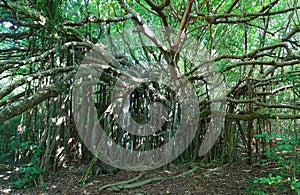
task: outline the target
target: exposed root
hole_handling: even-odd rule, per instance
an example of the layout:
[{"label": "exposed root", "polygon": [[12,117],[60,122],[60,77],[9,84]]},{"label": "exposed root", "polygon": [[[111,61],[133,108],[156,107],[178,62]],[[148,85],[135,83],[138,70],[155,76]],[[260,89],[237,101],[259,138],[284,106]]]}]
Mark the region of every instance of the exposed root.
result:
[{"label": "exposed root", "polygon": [[193,164],[190,166],[193,168],[187,171],[182,173],[175,176],[173,177],[176,178],[183,177],[187,175],[191,174],[197,171],[199,167],[197,165]]},{"label": "exposed root", "polygon": [[129,185],[127,184],[135,181],[141,178],[144,174],[145,173],[141,173],[140,175],[132,179],[125,181],[115,183],[111,184],[106,184],[108,185],[102,186],[99,190],[101,191],[105,189],[110,189],[116,191],[120,190],[121,189],[126,189],[122,187],[125,187],[123,186]]},{"label": "exposed root", "polygon": [[106,185],[100,188],[100,191],[106,189],[108,190],[119,191],[126,189],[130,189],[139,187],[150,183],[159,181],[167,179],[183,177],[190,174],[194,173],[199,167],[195,165],[192,165],[192,169],[177,175],[173,177],[167,177],[169,178],[162,177],[160,176],[147,179],[139,182],[133,183],[131,182],[133,182],[140,179],[144,174],[145,173],[142,173],[138,176],[130,180],[120,182]]}]

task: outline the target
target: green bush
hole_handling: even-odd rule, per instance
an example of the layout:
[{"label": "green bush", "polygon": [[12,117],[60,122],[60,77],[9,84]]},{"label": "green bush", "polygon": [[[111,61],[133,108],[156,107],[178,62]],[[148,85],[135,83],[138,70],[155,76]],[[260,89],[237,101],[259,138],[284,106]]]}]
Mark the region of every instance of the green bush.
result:
[{"label": "green bush", "polygon": [[272,169],[268,176],[269,177],[255,177],[249,178],[250,184],[246,191],[252,194],[264,194],[268,192],[268,190],[272,189],[272,191],[287,192],[293,191],[300,195],[300,183],[299,179],[300,173],[300,167],[299,154],[296,150],[300,148],[300,140],[294,135],[288,136],[280,135],[273,133],[271,135],[267,133],[256,135],[256,137],[264,137],[267,142],[271,139],[276,141],[274,148],[266,148],[266,152],[265,154],[268,158],[268,160],[261,163],[267,167],[268,165],[266,164],[271,162],[277,166],[272,168]]},{"label": "green bush", "polygon": [[32,148],[33,152],[33,156],[32,160],[28,163],[26,164],[22,164],[20,168],[19,172],[22,176],[20,180],[19,178],[15,183],[15,185],[19,188],[29,188],[31,187],[40,185],[39,176],[43,173],[43,169],[40,168],[40,161],[39,156],[42,151],[42,148],[37,146],[33,146]]}]

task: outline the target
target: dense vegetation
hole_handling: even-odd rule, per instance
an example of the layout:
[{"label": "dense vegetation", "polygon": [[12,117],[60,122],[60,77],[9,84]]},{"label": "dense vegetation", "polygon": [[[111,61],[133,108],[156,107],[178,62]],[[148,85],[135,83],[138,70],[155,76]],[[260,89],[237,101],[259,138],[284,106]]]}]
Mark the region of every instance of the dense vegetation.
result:
[{"label": "dense vegetation", "polygon": [[[180,72],[183,78],[191,82],[196,89],[200,109],[197,133],[188,148],[171,163],[178,164],[191,162],[203,165],[212,164],[218,166],[243,160],[250,165],[258,163],[263,167],[276,166],[267,177],[249,178],[249,188],[244,190],[250,193],[263,193],[263,186],[270,186],[279,191],[285,190],[300,194],[300,138],[300,13],[300,3],[296,0],[251,1],[245,0],[204,0],[166,1],[158,0],[85,0],[81,1],[59,0],[44,1],[40,0],[1,0],[0,5],[0,151],[1,171],[17,169],[16,176],[11,179],[19,189],[41,185],[46,186],[45,180],[47,176],[72,165],[88,165],[82,176],[83,184],[92,175],[97,173],[95,164],[106,167],[103,162],[99,162],[84,144],[74,115],[74,78],[85,56],[95,44],[100,43],[109,48],[115,61],[100,78],[94,98],[100,122],[115,143],[125,146],[129,143],[136,150],[144,151],[159,147],[168,141],[168,137],[173,135],[180,120],[176,116],[181,112],[169,89],[165,87],[157,87],[156,92],[169,101],[169,114],[173,113],[168,123],[162,127],[158,133],[149,137],[130,135],[122,131],[122,127],[116,125],[112,114],[106,111],[111,103],[110,98],[123,71],[140,64],[135,62],[151,63],[151,60],[163,61]],[[216,129],[220,135],[211,150],[202,157],[197,154],[206,133],[211,130],[209,126],[212,116],[210,106],[214,101],[205,85],[203,66],[212,63],[217,67],[226,85],[226,93],[222,97],[226,104],[223,109],[226,113],[224,124]],[[172,28],[170,48],[148,47],[126,53],[121,52],[111,45],[102,42],[115,34],[140,27],[147,37],[146,26],[153,30],[154,26],[162,27],[162,32],[171,33],[165,29]],[[135,119],[145,120],[149,104],[154,99],[155,94],[145,85],[134,91],[129,107]],[[185,60],[171,49],[190,40],[196,40],[207,53],[208,58],[204,60]],[[80,89],[82,94],[89,93],[90,88]]]}]

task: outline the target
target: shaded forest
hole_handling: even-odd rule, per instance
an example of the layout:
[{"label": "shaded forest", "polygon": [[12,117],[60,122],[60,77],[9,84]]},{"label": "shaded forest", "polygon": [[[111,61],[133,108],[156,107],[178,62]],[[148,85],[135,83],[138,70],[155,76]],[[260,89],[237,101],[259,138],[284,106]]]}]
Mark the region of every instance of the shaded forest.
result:
[{"label": "shaded forest", "polygon": [[[59,0],[44,1],[40,0],[0,0],[0,189],[0,193],[12,193],[15,189],[27,194],[32,189],[52,189],[51,180],[68,175],[67,180],[76,180],[76,185],[85,186],[97,181],[101,183],[94,194],[123,192],[130,195],[129,189],[150,188],[145,193],[137,192],[131,194],[201,194],[198,188],[185,193],[179,189],[183,185],[180,180],[193,179],[201,174],[206,176],[223,168],[233,174],[231,180],[239,180],[232,167],[246,166],[248,170],[254,168],[257,174],[247,177],[243,188],[233,192],[229,188],[219,192],[213,191],[213,187],[206,193],[253,194],[300,194],[300,112],[300,3],[296,0],[253,1],[243,0],[187,0],[183,1],[159,0],[85,0],[81,1]],[[134,150],[139,154],[162,147],[175,137],[181,126],[184,133],[179,140],[174,141],[174,150],[163,149],[160,157],[150,156],[146,161],[157,169],[152,170],[139,164],[131,172],[104,160],[100,156],[112,152],[116,160],[128,163],[124,154],[100,148],[109,143],[100,139],[105,135],[115,144],[127,150],[129,156]],[[151,108],[157,101],[166,108],[152,115],[160,117],[165,110],[166,116],[156,132],[148,135],[131,133],[125,127],[134,129],[127,120],[129,115],[140,124],[148,123]],[[117,92],[129,89],[132,83],[136,83],[125,101],[118,103]],[[172,184],[158,183],[172,178],[179,185],[173,190],[163,186]],[[145,76],[160,72],[159,81],[147,80]],[[100,133],[93,125],[96,119],[104,130]],[[174,152],[175,159],[159,161]],[[185,92],[181,91],[182,83],[190,83]],[[57,193],[76,194],[63,188]],[[161,170],[175,173],[168,176],[161,174]],[[193,124],[180,125],[191,118]],[[114,174],[119,174],[120,180],[114,180]],[[177,97],[178,93],[185,94],[181,100]],[[195,88],[195,93],[189,92],[190,87]],[[111,182],[104,182],[107,174]],[[137,160],[129,158],[130,164]],[[180,83],[178,91],[173,89]],[[197,109],[188,109],[195,105]],[[86,194],[82,190],[78,194]],[[153,183],[158,186],[148,186]]]}]

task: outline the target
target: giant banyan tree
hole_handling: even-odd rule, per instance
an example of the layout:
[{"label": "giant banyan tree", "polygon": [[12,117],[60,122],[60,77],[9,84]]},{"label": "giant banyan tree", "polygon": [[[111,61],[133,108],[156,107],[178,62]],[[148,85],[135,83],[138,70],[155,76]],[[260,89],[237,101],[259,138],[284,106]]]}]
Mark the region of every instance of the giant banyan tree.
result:
[{"label": "giant banyan tree", "polygon": [[[184,111],[183,100],[178,100],[171,83],[179,78],[188,82],[195,90],[195,96],[199,110],[192,115],[197,117],[195,135],[186,149],[172,162],[177,163],[189,161],[228,163],[245,158],[250,164],[265,153],[267,149],[276,144],[276,140],[266,137],[284,132],[287,137],[294,136],[299,138],[300,98],[300,6],[298,1],[258,1],[234,0],[226,1],[188,0],[184,1],[130,0],[86,0],[80,1],[58,0],[45,1],[39,0],[1,0],[0,5],[0,150],[0,162],[18,167],[26,165],[30,167],[34,166],[38,170],[33,180],[37,185],[50,173],[75,163],[92,164],[96,162],[94,154],[85,143],[93,141],[93,145],[99,145],[101,136],[96,130],[88,131],[91,120],[98,120],[105,134],[112,139],[114,143],[130,151],[146,151],[164,146],[174,136],[181,122],[191,114],[183,115]],[[141,125],[151,121],[151,107],[156,106],[155,102],[164,105],[165,109],[153,114],[166,116],[155,133],[148,135],[129,134],[123,126],[131,126],[126,121],[129,116]],[[127,101],[116,104],[112,102],[121,83],[128,87],[128,81],[137,81],[138,85],[128,95]],[[218,131],[217,139],[207,153],[199,156],[199,150],[207,132]],[[146,67],[147,73],[151,73],[150,64],[154,64],[152,72],[165,73],[173,79],[159,78],[162,83],[151,80],[139,80],[146,76],[139,71],[132,71]],[[218,108],[225,121],[218,121],[223,124],[215,127],[211,121],[217,122],[211,105],[219,101]],[[141,43],[142,47],[134,48],[126,35],[130,30],[138,33],[135,41]],[[92,62],[98,65],[82,73],[78,78],[78,72]],[[222,95],[215,98],[211,90],[221,88]],[[213,85],[208,81],[218,72],[218,82]],[[185,48],[189,49],[191,58],[182,57]],[[119,110],[124,120],[118,119],[113,110]],[[82,79],[86,85],[78,87],[75,80]],[[120,41],[128,51],[121,50]],[[101,75],[94,74],[101,67]],[[161,46],[159,40],[165,43],[166,47]],[[91,117],[83,117],[84,111]],[[114,34],[120,34],[119,41]],[[88,105],[86,111],[81,105]],[[93,168],[89,165],[88,172]],[[78,109],[81,114],[78,119]],[[108,56],[109,60],[103,63]],[[96,112],[91,116],[92,110]]]}]

